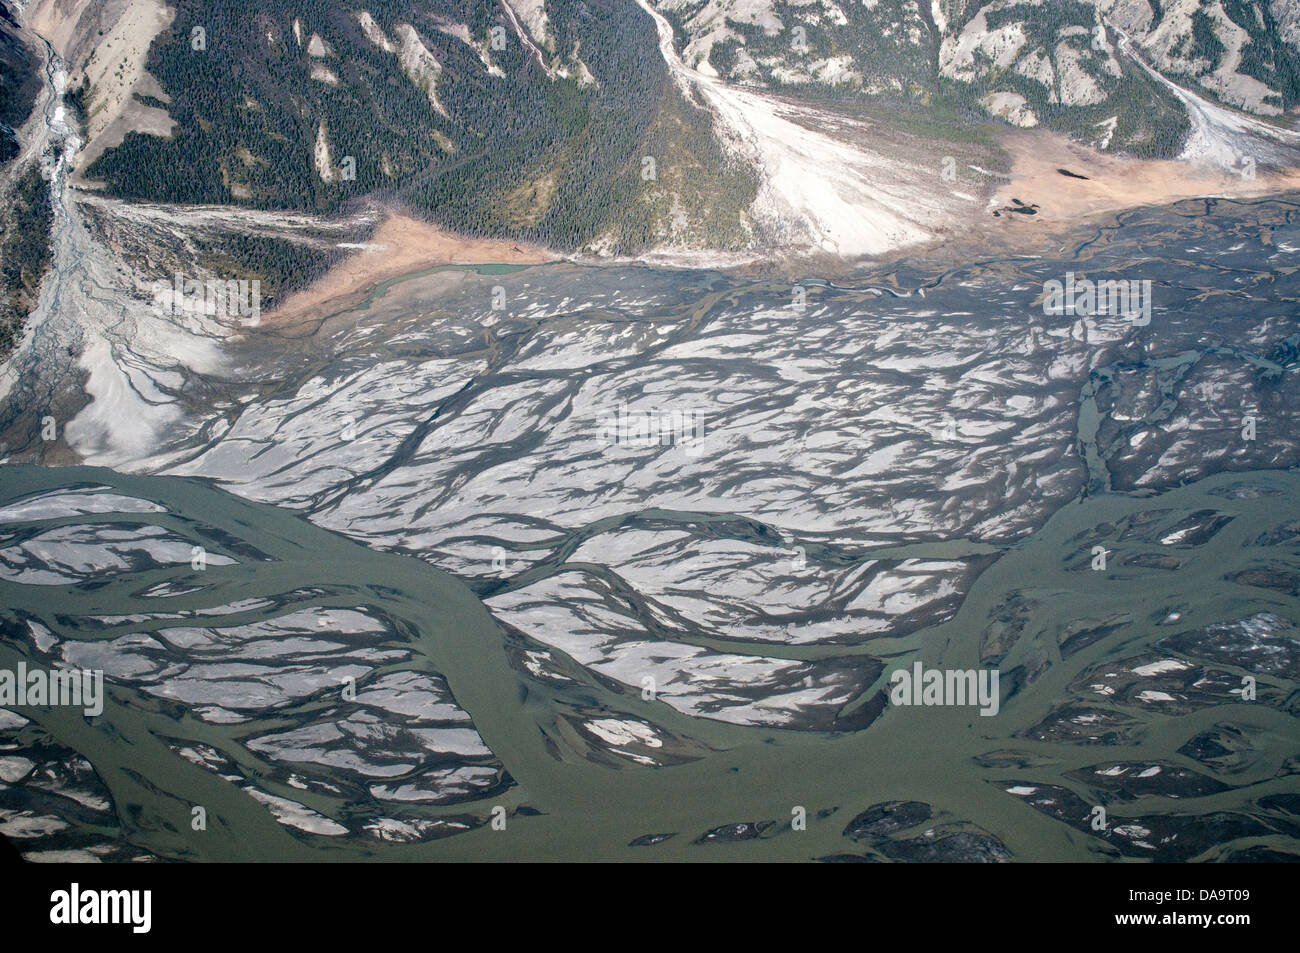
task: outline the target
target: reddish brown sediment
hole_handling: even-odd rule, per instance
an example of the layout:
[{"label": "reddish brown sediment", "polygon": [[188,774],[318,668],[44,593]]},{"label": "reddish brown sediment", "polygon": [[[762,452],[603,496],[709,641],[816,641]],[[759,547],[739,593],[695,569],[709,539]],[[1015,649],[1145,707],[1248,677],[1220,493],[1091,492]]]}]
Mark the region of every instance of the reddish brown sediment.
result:
[{"label": "reddish brown sediment", "polygon": [[307,287],[289,296],[281,306],[263,317],[267,323],[286,325],[304,319],[316,319],[360,303],[379,283],[429,267],[452,264],[533,264],[556,260],[558,256],[544,248],[513,241],[465,237],[391,210],[363,247]]},{"label": "reddish brown sediment", "polygon": [[[820,273],[829,277],[854,274],[866,265],[920,255],[956,261],[975,253],[1053,254],[1076,228],[1127,209],[1207,196],[1255,197],[1300,190],[1300,169],[1258,174],[1251,178],[1195,162],[1176,160],[1148,160],[1107,154],[1048,130],[1007,130],[1001,142],[1011,161],[1011,170],[990,194],[988,173],[959,169],[957,188],[971,178],[969,191],[987,197],[987,203],[956,214],[944,234],[867,259],[844,258],[823,252],[775,249],[729,265],[711,259],[707,251],[684,256],[683,266],[713,267],[743,275]],[[527,264],[561,260],[562,254],[537,246],[506,240],[465,237],[391,209],[364,247],[267,315],[267,321],[281,328],[335,314],[362,302],[378,283],[441,264]],[[1035,209],[1033,215],[1002,211],[1017,200]],[[601,264],[599,257],[581,256],[581,264]],[[618,258],[609,264],[626,264],[632,259]]]},{"label": "reddish brown sediment", "polygon": [[[1042,222],[1061,221],[1076,222],[1092,215],[1148,205],[1162,205],[1189,198],[1220,195],[1237,197],[1262,196],[1300,188],[1300,169],[1249,177],[1195,162],[1175,160],[1149,160],[1112,156],[1054,133],[1036,132],[1007,132],[1002,143],[1014,162],[1009,180],[994,193],[994,209],[1010,205],[1013,198],[1039,206],[1034,217]],[[1061,174],[1061,168],[1086,179]]]}]

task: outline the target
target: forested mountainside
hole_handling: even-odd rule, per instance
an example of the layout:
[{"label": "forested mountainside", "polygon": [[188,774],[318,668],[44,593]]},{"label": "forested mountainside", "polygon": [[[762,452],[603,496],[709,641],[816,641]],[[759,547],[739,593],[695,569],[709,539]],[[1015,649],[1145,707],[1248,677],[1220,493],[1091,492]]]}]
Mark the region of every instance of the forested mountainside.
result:
[{"label": "forested mountainside", "polygon": [[658,209],[638,199],[645,193],[645,155],[693,197],[692,208],[711,196],[729,196],[737,208],[753,197],[753,183],[741,170],[729,168],[709,134],[708,117],[674,99],[648,18],[627,0],[553,0],[545,9],[470,0],[377,0],[361,10],[323,0],[230,0],[220,3],[180,0],[173,23],[154,41],[147,67],[170,97],[168,112],[177,125],[171,138],[133,133],[85,170],[115,195],[169,202],[206,203],[242,202],[261,207],[332,211],[360,196],[389,196],[428,213],[441,224],[472,234],[504,234],[559,247],[577,247],[616,224],[620,244],[643,246],[653,241]]},{"label": "forested mountainside", "polygon": [[1163,156],[1175,154],[1187,124],[1174,99],[1120,51],[1124,43],[1167,77],[1227,106],[1276,117],[1300,103],[1300,5],[1293,0],[1172,0],[930,0],[787,1],[783,0],[663,0],[657,5],[676,27],[686,62],[732,82],[753,84],[794,94],[831,96],[851,100],[866,96],[928,98],[952,95],[1020,127],[1044,124],[1106,147]]},{"label": "forested mountainside", "polygon": [[[558,247],[632,252],[674,236],[717,247],[744,247],[755,239],[747,212],[763,176],[724,146],[713,114],[671,83],[650,12],[632,0],[375,0],[356,6],[320,0],[176,0],[171,21],[152,42],[145,64],[167,98],[132,94],[137,103],[167,112],[170,136],[133,131],[82,170],[112,195],[163,202],[224,203],[333,213],[361,196],[397,199],[443,225],[471,234],[508,236]],[[1047,126],[1106,150],[1148,157],[1176,156],[1189,130],[1183,104],[1144,64],[1226,106],[1278,119],[1300,99],[1300,58],[1296,0],[1156,3],[1143,0],[992,2],[889,0],[660,0],[652,6],[673,26],[673,48],[686,67],[704,76],[831,109],[860,109],[940,139],[961,138],[990,117],[1019,127]]]},{"label": "forested mountainside", "polygon": [[0,5],[0,163],[11,161],[19,152],[16,130],[30,115],[34,99],[40,87],[39,60],[21,37],[14,16],[6,7]]},{"label": "forested mountainside", "polygon": [[[791,245],[856,255],[932,237],[958,212],[989,197],[989,176],[952,192],[923,185],[942,165],[1005,172],[998,128],[1051,128],[1109,154],[1163,159],[1182,155],[1194,133],[1193,112],[1207,108],[1287,127],[1300,97],[1300,0],[851,0],[367,0],[347,5],[330,0],[127,0],[32,0],[38,15],[63,34],[71,105],[82,106],[90,127],[76,182],[113,198],[175,204],[230,204],[333,216],[364,202],[390,201],[457,232],[532,242],[563,250],[632,254],[663,247],[754,251]],[[854,240],[848,225],[862,207],[877,238]],[[812,196],[816,166],[837,179]],[[292,270],[273,253],[267,276]]]},{"label": "forested mountainside", "polygon": [[47,185],[39,166],[33,165],[27,168],[6,197],[6,204],[0,215],[0,253],[0,356],[7,354],[16,343],[25,319],[34,307],[39,286],[50,261],[49,233],[52,222],[52,212]]},{"label": "forested mountainside", "polygon": [[20,168],[12,167],[21,150],[18,131],[30,116],[41,86],[40,59],[22,33],[18,22],[8,9],[0,5],[0,357],[10,352],[34,303],[38,288],[49,262],[49,233],[52,215],[47,185],[38,162]]}]

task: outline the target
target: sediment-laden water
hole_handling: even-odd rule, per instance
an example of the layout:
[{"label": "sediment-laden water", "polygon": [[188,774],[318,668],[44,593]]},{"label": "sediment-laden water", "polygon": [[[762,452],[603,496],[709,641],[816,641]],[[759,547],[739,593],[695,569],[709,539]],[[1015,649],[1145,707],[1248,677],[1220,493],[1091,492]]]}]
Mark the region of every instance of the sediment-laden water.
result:
[{"label": "sediment-laden water", "polygon": [[[0,665],[103,670],[109,698],[97,719],[70,708],[11,706],[0,717],[0,830],[30,856],[191,859],[1154,860],[1293,858],[1300,844],[1300,737],[1295,689],[1300,670],[1300,501],[1294,203],[1194,203],[1131,214],[1047,257],[989,261],[943,268],[909,260],[849,282],[804,282],[808,307],[793,309],[790,284],[693,273],[560,266],[459,276],[436,271],[385,285],[359,308],[283,340],[271,329],[236,346],[239,370],[189,381],[177,391],[191,422],[139,475],[98,468],[0,467]],[[1044,281],[1082,274],[1153,280],[1151,325],[1114,315],[1050,317],[1039,306]],[[892,705],[890,674],[920,662],[925,668],[998,671],[998,708]],[[657,421],[690,410],[706,421],[701,443],[627,441],[608,430],[611,412]]]},{"label": "sediment-laden water", "polygon": [[[113,677],[103,716],[88,721],[79,711],[22,708],[29,723],[4,732],[5,757],[33,760],[33,775],[4,789],[4,808],[63,815],[73,826],[49,837],[65,850],[114,841],[159,857],[192,859],[519,858],[807,859],[842,853],[908,857],[961,832],[968,836],[946,848],[955,858],[980,849],[1025,860],[1224,855],[1258,846],[1294,851],[1297,788],[1294,683],[1300,664],[1295,628],[1300,479],[1289,473],[1224,474],[1150,498],[1105,495],[1067,506],[981,576],[955,618],[923,633],[918,657],[930,667],[978,668],[982,635],[1013,625],[1019,630],[1002,662],[1005,694],[997,717],[982,717],[972,708],[887,708],[868,728],[839,735],[740,727],[678,716],[662,705],[592,682],[558,686],[531,680],[510,665],[510,641],[465,585],[414,558],[375,552],[273,507],[251,503],[191,480],[122,476],[102,469],[0,470],[0,500],[90,485],[163,508],[154,514],[96,514],[95,527],[153,525],[236,561],[195,572],[188,563],[101,574],[94,583],[59,586],[0,584],[10,622],[0,657],[6,667],[48,665],[75,645],[177,628],[178,619],[111,621],[93,633],[83,620],[155,611],[180,615],[253,601],[257,607],[220,616],[221,627],[248,625],[305,609],[363,609],[393,626],[364,644],[401,653],[357,679],[362,703],[367,683],[394,671],[441,674],[509,776],[490,795],[441,807],[401,806],[298,787],[284,767],[250,750],[249,737],[318,721],[323,712],[364,706],[342,701],[334,684],[236,725],[207,723],[137,678]],[[558,711],[622,712],[689,738],[689,761],[668,768],[614,767],[554,754]],[[406,822],[452,818],[476,829],[419,844],[386,844],[364,834],[365,824],[394,813]],[[915,802],[917,825],[937,832],[921,845],[877,820],[886,833],[845,836],[855,815],[884,802]],[[244,786],[301,803],[349,830],[327,836],[280,825]],[[1170,825],[1178,839],[1148,850],[1119,835],[1079,831],[1093,804],[1106,806],[1112,827]],[[1145,702],[1124,691],[1133,669],[1172,658],[1183,665],[1158,685],[1171,700]],[[1210,512],[1231,520],[1208,539],[1162,547],[1158,537],[1189,514]],[[1190,639],[1221,620],[1275,618],[1272,638],[1238,627],[1240,645]],[[1089,809],[1062,822],[1023,790],[1080,792]],[[769,823],[761,836],[728,846],[697,839],[728,824]],[[1237,757],[1225,765],[1195,745],[1215,732],[1233,737]],[[60,800],[87,801],[92,789],[112,806],[77,817],[57,814]],[[89,524],[84,515],[26,522],[5,544],[52,527]],[[222,756],[220,774],[177,753],[202,744]],[[1127,567],[1152,552],[1177,554],[1178,571]],[[1111,570],[1094,572],[1088,554],[1095,539],[1104,541]],[[103,786],[71,773],[72,751],[89,761]],[[1234,698],[1244,673],[1258,677],[1257,700]],[[1079,715],[1096,710],[1122,719],[1094,731]],[[510,815],[504,831],[481,825],[496,804]],[[207,831],[190,830],[194,805],[207,808]],[[1229,581],[1236,574],[1281,565],[1276,575]],[[790,829],[795,806],[808,811],[807,831]],[[630,846],[639,836],[676,834],[654,846]],[[44,652],[34,642],[33,621],[51,633]],[[1092,627],[1102,635],[1075,648],[1070,639]],[[1210,815],[1240,835],[1225,843]],[[165,585],[185,594],[141,597]],[[1156,765],[1161,784],[1138,779]],[[1120,690],[1104,696],[1091,687],[1110,683]],[[329,769],[304,772],[328,782]],[[247,701],[235,686],[229,705]],[[46,762],[51,745],[66,757]]]}]

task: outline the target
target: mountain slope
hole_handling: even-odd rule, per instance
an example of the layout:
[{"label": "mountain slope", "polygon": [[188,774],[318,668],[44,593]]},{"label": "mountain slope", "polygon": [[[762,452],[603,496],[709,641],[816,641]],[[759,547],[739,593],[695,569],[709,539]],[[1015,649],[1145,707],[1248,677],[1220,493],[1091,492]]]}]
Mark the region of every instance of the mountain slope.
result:
[{"label": "mountain slope", "polygon": [[[1185,0],[1161,5],[1139,0],[857,0],[368,0],[357,7],[326,0],[180,0],[166,8],[156,0],[36,0],[36,10],[69,60],[69,85],[87,105],[88,145],[80,154],[74,184],[123,199],[178,205],[230,204],[338,217],[381,203],[402,207],[454,231],[600,255],[823,254],[852,258],[964,234],[996,210],[1012,158],[1002,149],[1006,126],[1054,130],[1112,156],[1196,159],[1224,175],[1293,167],[1296,142],[1284,128],[1300,97],[1300,1]],[[316,274],[287,251],[234,255],[267,261],[262,277]]]},{"label": "mountain slope", "polygon": [[[178,127],[171,139],[132,134],[84,170],[114,195],[168,202],[240,202],[262,207],[334,212],[359,197],[377,195],[419,208],[444,225],[472,234],[502,234],[563,247],[577,247],[615,225],[615,247],[625,235],[639,245],[653,240],[655,215],[636,201],[643,190],[642,159],[652,145],[691,154],[678,140],[708,141],[695,118],[664,103],[666,74],[642,15],[626,2],[503,4],[378,0],[359,12],[334,3],[236,0],[220,5],[180,0],[175,19],[154,44],[148,65],[172,100],[167,110]],[[715,164],[691,178],[695,188],[729,187]],[[194,50],[194,36],[203,35],[204,50]]]}]

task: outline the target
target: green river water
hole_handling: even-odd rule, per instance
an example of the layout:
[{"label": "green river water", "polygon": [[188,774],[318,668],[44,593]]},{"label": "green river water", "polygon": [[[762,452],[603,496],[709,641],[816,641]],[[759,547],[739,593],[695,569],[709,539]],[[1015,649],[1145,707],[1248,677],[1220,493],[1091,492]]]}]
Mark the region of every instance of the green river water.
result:
[{"label": "green river water", "polygon": [[[1003,701],[999,716],[984,719],[972,708],[888,708],[868,729],[838,736],[727,725],[680,715],[663,705],[620,694],[619,706],[716,749],[705,758],[666,769],[618,769],[556,758],[542,743],[554,691],[522,677],[509,663],[501,631],[468,587],[417,559],[378,552],[321,529],[291,512],[245,501],[194,480],[123,475],[103,469],[7,467],[0,468],[0,502],[41,490],[92,483],[162,504],[169,513],[147,519],[195,540],[239,539],[270,558],[207,568],[201,592],[166,599],[169,612],[314,588],[316,605],[372,606],[410,625],[412,649],[431,671],[439,671],[516,784],[490,799],[443,812],[487,814],[491,805],[504,805],[511,815],[505,831],[486,826],[427,844],[384,845],[298,834],[283,827],[257,802],[212,772],[178,757],[160,738],[205,742],[236,758],[252,780],[262,769],[234,740],[241,729],[180,716],[128,687],[112,686],[103,717],[91,721],[69,709],[23,708],[20,712],[92,763],[111,792],[123,838],[162,857],[200,860],[513,859],[805,860],[852,850],[842,831],[852,816],[872,804],[894,800],[925,801],[941,817],[977,826],[998,838],[1019,861],[1084,860],[1102,857],[1100,840],[1061,823],[1002,790],[996,782],[1062,783],[1066,772],[1110,759],[1194,763],[1175,751],[1195,733],[1228,721],[1252,736],[1257,757],[1224,792],[1196,799],[1195,811],[1242,811],[1266,795],[1298,791],[1296,776],[1280,769],[1298,750],[1294,716],[1263,700],[1269,679],[1260,678],[1261,701],[1207,707],[1178,717],[1149,716],[1130,744],[1103,747],[1017,738],[1063,700],[1077,674],[1102,659],[1135,656],[1175,629],[1155,625],[1174,606],[1184,612],[1176,632],[1266,610],[1297,619],[1296,599],[1224,581],[1226,573],[1275,555],[1243,544],[1300,514],[1300,477],[1293,473],[1224,474],[1151,498],[1106,494],[1067,505],[1033,536],[1008,550],[978,581],[956,617],[923,633],[921,659],[931,667],[978,668],[979,634],[1008,592],[1032,593],[1040,602],[1026,633],[1001,665],[1004,672],[1038,652],[1047,662],[1038,678]],[[1225,529],[1187,554],[1179,572],[1070,570],[1081,531],[1156,508],[1217,511],[1235,517]],[[139,611],[138,591],[164,580],[193,585],[197,574],[183,566],[120,576],[93,587],[0,586],[5,607],[38,617],[57,632],[68,631],[58,618]],[[1118,613],[1132,618],[1122,630],[1064,659],[1050,634],[1073,621]],[[725,823],[776,820],[762,838],[736,843],[692,843],[700,833]],[[1133,816],[1187,810],[1175,798],[1140,798],[1112,809]],[[350,808],[312,793],[292,792],[302,803],[338,818]],[[1011,748],[1033,766],[991,768],[981,756]],[[199,804],[214,819],[203,833],[189,830],[190,807]],[[0,665],[12,667],[25,655],[22,644],[0,643]],[[650,847],[629,847],[631,840],[651,832],[681,835]],[[1209,492],[1245,483],[1256,489],[1237,500]],[[807,830],[793,830],[789,822],[794,805],[807,809]],[[1114,543],[1113,567],[1140,544]],[[232,618],[240,623],[281,611],[270,608]],[[1285,846],[1281,835],[1253,842]],[[120,514],[94,521],[140,521]]]}]

